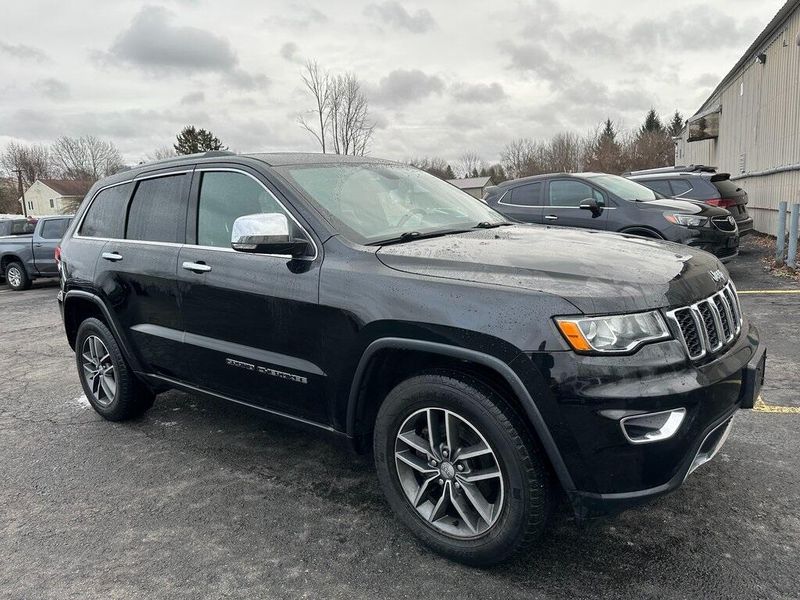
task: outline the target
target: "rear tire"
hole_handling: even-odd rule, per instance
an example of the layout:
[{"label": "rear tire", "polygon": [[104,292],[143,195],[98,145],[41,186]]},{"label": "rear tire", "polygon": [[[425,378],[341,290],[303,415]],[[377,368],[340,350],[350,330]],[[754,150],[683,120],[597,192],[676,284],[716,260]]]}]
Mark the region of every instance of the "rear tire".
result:
[{"label": "rear tire", "polygon": [[21,291],[29,289],[32,284],[30,277],[29,277],[25,268],[20,262],[12,262],[7,265],[5,272],[5,278],[10,288],[16,291]]},{"label": "rear tire", "polygon": [[543,533],[553,503],[549,468],[538,445],[520,418],[501,396],[478,380],[460,373],[433,372],[404,380],[388,394],[377,415],[373,443],[377,474],[386,499],[400,520],[428,546],[450,559],[474,566],[487,566],[503,562],[531,547]]},{"label": "rear tire", "polygon": [[109,421],[122,421],[140,416],[153,405],[155,395],[146,388],[136,377],[125,360],[118,344],[107,326],[101,321],[95,318],[88,318],[81,323],[76,334],[75,354],[80,381],[86,396],[95,411]]}]

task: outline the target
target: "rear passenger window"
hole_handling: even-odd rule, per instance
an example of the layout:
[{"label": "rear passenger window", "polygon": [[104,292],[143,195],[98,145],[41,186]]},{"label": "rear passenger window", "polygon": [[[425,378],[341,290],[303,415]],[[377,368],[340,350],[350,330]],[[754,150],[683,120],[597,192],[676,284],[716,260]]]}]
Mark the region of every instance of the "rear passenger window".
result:
[{"label": "rear passenger window", "polygon": [[105,189],[99,192],[89,207],[80,229],[79,234],[83,236],[94,237],[120,239],[124,237],[125,208],[132,186],[131,182]]},{"label": "rear passenger window", "polygon": [[670,186],[668,181],[664,180],[652,180],[650,181],[637,181],[637,183],[640,183],[653,190],[667,197],[671,197],[673,193]]},{"label": "rear passenger window", "polygon": [[45,221],[42,227],[41,236],[42,239],[53,240],[62,238],[70,222],[70,219],[54,219]]},{"label": "rear passenger window", "polygon": [[670,182],[672,188],[672,192],[674,196],[682,195],[690,191],[692,188],[691,184],[687,181],[683,179],[671,179]]},{"label": "rear passenger window", "polygon": [[231,244],[231,233],[233,222],[240,216],[263,213],[284,213],[291,224],[292,219],[269,192],[255,180],[245,174],[230,172],[211,172],[203,173],[200,187],[197,230],[197,245],[230,248]]},{"label": "rear passenger window", "polygon": [[505,204],[510,204],[518,206],[541,206],[541,198],[542,182],[529,184],[520,186],[510,190],[506,196],[501,200]]},{"label": "rear passenger window", "polygon": [[134,240],[180,243],[185,242],[186,204],[186,189],[189,179],[186,175],[182,174],[142,180],[138,183],[129,207],[126,238]]}]

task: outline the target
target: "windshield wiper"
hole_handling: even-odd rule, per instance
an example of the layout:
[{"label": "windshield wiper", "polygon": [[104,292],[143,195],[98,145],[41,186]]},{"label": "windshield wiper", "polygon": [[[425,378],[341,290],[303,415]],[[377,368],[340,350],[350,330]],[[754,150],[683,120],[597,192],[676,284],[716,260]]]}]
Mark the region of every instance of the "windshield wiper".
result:
[{"label": "windshield wiper", "polygon": [[447,230],[441,230],[423,233],[418,231],[411,231],[402,233],[396,237],[369,243],[370,246],[379,246],[403,243],[414,240],[438,237],[452,234],[465,233],[471,230],[467,229],[449,229]]},{"label": "windshield wiper", "polygon": [[509,222],[500,222],[492,223],[487,221],[483,221],[476,224],[473,228],[482,229],[489,229],[504,226],[513,225]]}]

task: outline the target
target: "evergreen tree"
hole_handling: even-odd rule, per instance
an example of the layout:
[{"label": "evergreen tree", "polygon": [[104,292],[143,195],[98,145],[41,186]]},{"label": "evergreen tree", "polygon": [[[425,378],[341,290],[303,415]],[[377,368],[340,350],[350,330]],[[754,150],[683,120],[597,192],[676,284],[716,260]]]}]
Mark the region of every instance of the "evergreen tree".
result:
[{"label": "evergreen tree", "polygon": [[679,135],[682,130],[684,126],[684,120],[680,112],[676,110],[669,125],[668,130],[670,136],[675,137]]},{"label": "evergreen tree", "polygon": [[614,127],[614,125],[611,119],[608,117],[605,123],[604,128],[601,134],[601,138],[606,142],[615,142],[617,133]]},{"label": "evergreen tree", "polygon": [[444,179],[454,179],[456,178],[453,170],[450,164],[447,164],[445,172],[445,176]]},{"label": "evergreen tree", "polygon": [[178,155],[184,155],[217,150],[228,150],[227,146],[224,146],[220,140],[209,131],[202,128],[198,129],[191,125],[183,128],[177,136],[177,140],[173,147]]},{"label": "evergreen tree", "polygon": [[640,130],[640,134],[649,133],[659,133],[664,131],[664,127],[657,113],[654,108],[651,108],[647,114],[643,125]]}]

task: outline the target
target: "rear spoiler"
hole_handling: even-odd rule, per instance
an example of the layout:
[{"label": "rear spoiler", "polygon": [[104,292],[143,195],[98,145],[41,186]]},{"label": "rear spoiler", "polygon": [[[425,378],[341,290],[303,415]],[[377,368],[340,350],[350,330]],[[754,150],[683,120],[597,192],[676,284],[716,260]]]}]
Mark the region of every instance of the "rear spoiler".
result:
[{"label": "rear spoiler", "polygon": [[730,174],[728,173],[716,173],[710,177],[710,181],[713,182],[719,181],[726,180],[730,179]]}]

